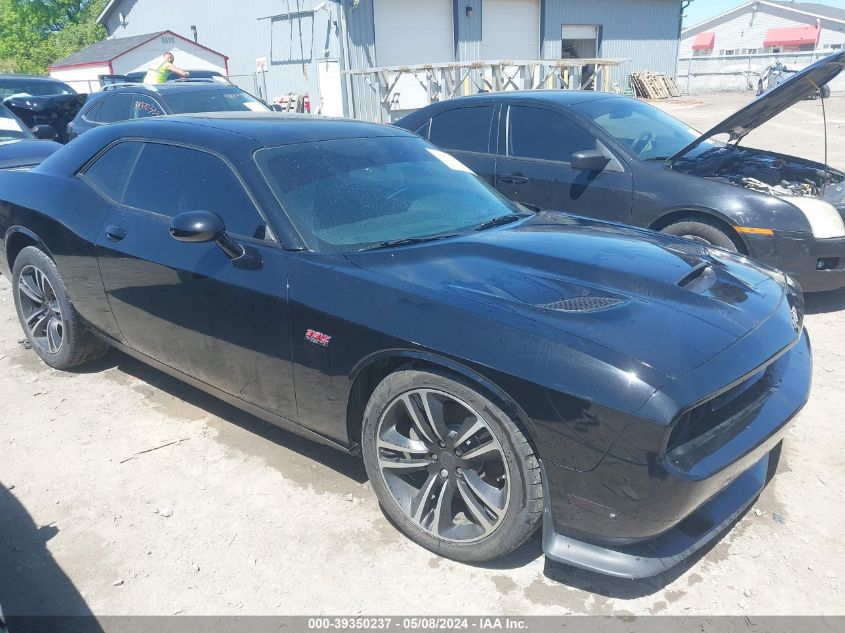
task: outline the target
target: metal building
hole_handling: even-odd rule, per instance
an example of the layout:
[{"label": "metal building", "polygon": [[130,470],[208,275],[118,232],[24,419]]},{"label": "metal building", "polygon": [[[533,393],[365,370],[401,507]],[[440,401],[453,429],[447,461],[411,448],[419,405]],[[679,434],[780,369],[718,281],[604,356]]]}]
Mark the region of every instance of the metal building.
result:
[{"label": "metal building", "polygon": [[[166,29],[195,33],[200,43],[230,55],[229,69],[233,82],[270,100],[290,92],[309,93],[312,103],[324,114],[342,114],[368,120],[390,120],[399,112],[418,107],[429,89],[410,73],[392,80],[387,73],[349,74],[362,69],[490,60],[558,60],[565,58],[619,60],[607,82],[623,90],[630,72],[652,70],[675,76],[684,0],[440,0],[241,0],[205,0],[201,3],[173,2],[169,0],[110,0],[99,18],[111,37],[123,37]],[[528,87],[525,78],[509,82],[509,87]],[[466,78],[467,91],[478,87]],[[591,67],[584,63],[583,72],[586,77]]]}]

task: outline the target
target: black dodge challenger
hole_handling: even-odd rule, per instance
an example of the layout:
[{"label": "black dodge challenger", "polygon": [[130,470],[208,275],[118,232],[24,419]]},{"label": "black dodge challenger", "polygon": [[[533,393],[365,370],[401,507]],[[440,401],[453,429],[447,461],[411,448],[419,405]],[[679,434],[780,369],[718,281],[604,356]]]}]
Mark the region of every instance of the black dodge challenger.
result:
[{"label": "black dodge challenger", "polygon": [[787,425],[808,399],[812,365],[800,291],[789,277],[730,252],[653,232],[549,212],[534,213],[505,199],[454,158],[399,128],[350,121],[232,113],[154,118],[94,129],[29,171],[0,173],[0,268],[11,280],[18,316],[35,352],[50,366],[65,370],[98,357],[111,345],[271,422],[363,457],[373,488],[386,513],[414,542],[461,562],[490,560],[519,547],[542,522],[544,549],[550,559],[631,579],[653,575],[682,560],[725,529],[754,500],[773,471]]},{"label": "black dodge challenger", "polygon": [[813,94],[839,73],[845,65],[845,50],[818,61],[701,134],[652,105],[628,97],[587,91],[537,91],[484,94],[436,103],[401,118],[396,125],[414,131],[455,156],[509,198],[525,204],[641,226],[747,254],[788,273],[808,292],[845,288],[845,173],[821,163],[739,145],[747,134],[792,105]]}]

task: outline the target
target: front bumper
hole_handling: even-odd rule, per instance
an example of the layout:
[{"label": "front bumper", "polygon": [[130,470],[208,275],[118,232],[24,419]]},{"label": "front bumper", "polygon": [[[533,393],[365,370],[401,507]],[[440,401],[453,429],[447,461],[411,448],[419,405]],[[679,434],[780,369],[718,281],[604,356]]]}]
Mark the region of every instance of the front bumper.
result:
[{"label": "front bumper", "polygon": [[[662,428],[645,420],[632,422],[597,466],[587,472],[570,469],[548,460],[542,461],[545,498],[543,543],[546,555],[553,560],[617,577],[642,578],[657,574],[682,561],[724,531],[755,499],[765,484],[770,454],[784,438],[790,423],[807,401],[812,375],[812,358],[807,334],[803,331],[797,342],[761,370],[749,374],[758,378],[720,409],[730,413],[722,423],[678,445],[670,442],[680,424]],[[730,370],[721,365],[690,373],[692,383],[701,387],[705,381],[698,373],[705,371],[713,381]],[[723,362],[737,364],[747,351],[741,347],[736,354],[724,355]],[[734,388],[704,401],[717,403]],[[745,378],[737,382],[738,388],[747,383]]]},{"label": "front bumper", "polygon": [[675,526],[657,537],[648,540],[625,545],[596,545],[560,534],[555,531],[554,522],[550,509],[546,506],[543,519],[543,550],[549,559],[607,575],[631,579],[647,578],[662,573],[690,556],[724,531],[749,507],[765,485],[769,458],[769,453],[701,507]]},{"label": "front bumper", "polygon": [[764,263],[785,272],[798,281],[804,292],[818,292],[834,290],[845,287],[845,238],[817,239],[810,234],[798,232],[776,232],[774,237],[750,235],[745,236],[750,255]]}]

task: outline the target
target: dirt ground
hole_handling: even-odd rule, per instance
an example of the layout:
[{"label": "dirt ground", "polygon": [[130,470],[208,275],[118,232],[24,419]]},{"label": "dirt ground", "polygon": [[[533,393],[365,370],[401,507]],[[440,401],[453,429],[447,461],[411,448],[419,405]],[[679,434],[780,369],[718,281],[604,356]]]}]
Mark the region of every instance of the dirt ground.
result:
[{"label": "dirt ground", "polygon": [[[75,374],[50,370],[22,345],[8,280],[0,278],[0,600],[6,613],[185,614],[845,614],[845,540],[839,496],[845,488],[845,341],[845,291],[809,297],[806,323],[813,342],[816,366],[811,400],[790,431],[778,475],[747,514],[705,553],[662,576],[645,581],[620,581],[545,562],[538,535],[508,558],[486,566],[470,566],[441,559],[408,541],[385,519],[372,495],[361,462],[266,424],[116,352]],[[820,159],[823,154],[820,103],[805,101],[751,136],[747,143]],[[684,98],[660,106],[702,130],[739,106],[748,97]],[[832,164],[845,167],[845,96],[828,101]]]}]

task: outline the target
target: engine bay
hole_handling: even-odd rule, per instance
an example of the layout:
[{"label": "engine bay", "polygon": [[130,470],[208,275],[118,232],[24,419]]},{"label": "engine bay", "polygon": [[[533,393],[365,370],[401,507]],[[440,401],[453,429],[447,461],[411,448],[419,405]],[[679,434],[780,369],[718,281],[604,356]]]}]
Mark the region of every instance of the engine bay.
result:
[{"label": "engine bay", "polygon": [[708,152],[696,158],[677,165],[680,171],[696,175],[722,180],[744,188],[772,195],[780,195],[814,197],[821,197],[828,187],[838,185],[845,180],[845,174],[834,169],[827,169],[823,164],[778,154],[732,146],[725,146],[716,151]]}]

